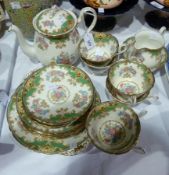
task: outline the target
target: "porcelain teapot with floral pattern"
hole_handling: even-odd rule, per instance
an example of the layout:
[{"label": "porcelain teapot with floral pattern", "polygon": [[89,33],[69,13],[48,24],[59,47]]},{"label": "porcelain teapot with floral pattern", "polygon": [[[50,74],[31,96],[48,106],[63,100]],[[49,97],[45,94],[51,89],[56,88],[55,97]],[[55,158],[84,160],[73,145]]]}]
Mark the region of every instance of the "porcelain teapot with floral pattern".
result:
[{"label": "porcelain teapot with floral pattern", "polygon": [[[67,64],[74,64],[78,60],[79,56],[78,46],[81,40],[85,34],[91,31],[94,27],[96,23],[97,17],[95,10],[89,7],[86,7],[81,10],[78,19],[73,12],[66,10],[60,8],[56,6],[52,6],[54,7],[46,9],[36,15],[33,20],[33,26],[35,30],[34,43],[32,44],[30,43],[24,38],[22,33],[18,27],[14,25],[9,26],[9,31],[14,31],[16,34],[19,41],[20,46],[24,53],[32,59],[40,61],[42,64],[47,65],[54,61],[54,62],[58,63]],[[85,13],[93,16],[93,20],[91,24],[82,36],[78,33],[77,26],[84,18]]]}]

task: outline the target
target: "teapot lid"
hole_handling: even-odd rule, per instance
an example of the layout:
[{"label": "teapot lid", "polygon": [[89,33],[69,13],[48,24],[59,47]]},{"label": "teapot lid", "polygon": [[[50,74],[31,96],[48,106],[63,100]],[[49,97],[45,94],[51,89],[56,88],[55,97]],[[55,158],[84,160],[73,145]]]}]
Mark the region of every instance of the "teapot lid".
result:
[{"label": "teapot lid", "polygon": [[64,10],[55,6],[51,7],[53,8],[49,8],[42,11],[38,14],[37,14],[33,20],[33,25],[36,31],[37,30],[41,34],[53,37],[60,36],[64,34],[66,34],[72,31],[74,28],[77,22],[77,19],[75,15],[70,11]]}]

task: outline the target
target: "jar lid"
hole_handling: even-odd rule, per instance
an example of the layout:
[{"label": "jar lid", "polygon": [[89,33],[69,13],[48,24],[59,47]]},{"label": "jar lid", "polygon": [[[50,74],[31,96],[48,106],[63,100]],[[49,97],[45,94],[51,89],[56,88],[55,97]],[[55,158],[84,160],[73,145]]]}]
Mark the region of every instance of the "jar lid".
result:
[{"label": "jar lid", "polygon": [[53,37],[62,36],[60,35],[66,34],[72,31],[74,28],[76,24],[77,19],[75,15],[71,12],[57,7],[58,6],[54,6],[51,8],[49,8],[42,11],[38,14],[35,17],[33,21],[33,25],[36,31],[37,30],[41,34]]}]

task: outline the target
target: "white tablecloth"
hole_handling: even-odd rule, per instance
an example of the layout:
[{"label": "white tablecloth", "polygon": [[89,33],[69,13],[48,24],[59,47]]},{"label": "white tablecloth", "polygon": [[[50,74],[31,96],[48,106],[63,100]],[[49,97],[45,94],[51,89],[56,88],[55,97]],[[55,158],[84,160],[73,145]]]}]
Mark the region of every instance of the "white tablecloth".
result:
[{"label": "white tablecloth", "polygon": [[[13,33],[6,32],[2,38],[0,38],[0,50],[1,54],[0,65],[0,95],[1,97],[1,93],[5,93],[8,94],[10,90],[12,75],[13,70],[15,63],[17,49],[17,45],[16,38],[15,34]],[[4,116],[5,110],[5,103],[1,103],[1,99],[0,101],[0,128],[1,128]]]},{"label": "white tablecloth", "polygon": [[[107,175],[159,175],[169,175],[169,103],[168,94],[167,94],[169,85],[165,73],[164,68],[160,71],[155,73],[155,78],[156,82],[151,94],[159,97],[159,100],[152,104],[144,103],[138,105],[135,109],[138,113],[143,109],[148,111],[148,114],[141,119],[141,124],[142,128],[138,145],[142,147],[146,150],[146,154],[144,155],[139,154],[132,151],[123,155],[115,156],[104,153],[94,147],[92,147],[82,154],[71,157],[67,157],[59,155],[48,155],[37,153],[27,149],[18,143],[12,136],[8,128],[7,122],[5,117],[2,129],[2,134],[0,140],[0,174],[5,175],[13,175],[17,174],[32,175]],[[117,15],[117,26],[110,32],[117,37],[120,43],[130,36],[133,35],[142,28],[148,27],[144,20],[145,11],[146,12],[153,9],[140,0],[139,4],[135,6],[132,10],[122,15]],[[19,47],[17,54],[17,57],[11,85],[11,95],[16,88],[22,81],[26,74],[35,68],[36,68],[42,65],[32,63],[26,55],[25,56]],[[102,101],[106,101],[109,100],[105,92],[105,80],[106,76],[97,76],[87,72],[93,81],[95,86],[101,97]],[[62,6],[73,10],[73,8],[68,2],[64,2]],[[166,44],[169,40],[169,34],[168,32],[165,34]],[[85,70],[81,64],[77,65]]]}]

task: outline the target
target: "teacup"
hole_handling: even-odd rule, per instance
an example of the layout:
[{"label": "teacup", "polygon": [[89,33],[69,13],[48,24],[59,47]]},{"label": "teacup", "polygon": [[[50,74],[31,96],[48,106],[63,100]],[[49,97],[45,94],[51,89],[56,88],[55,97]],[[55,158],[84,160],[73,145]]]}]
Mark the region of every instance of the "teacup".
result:
[{"label": "teacup", "polygon": [[[106,86],[108,91],[111,95],[111,96],[117,100],[118,101],[122,103],[129,104],[127,105],[132,105],[132,101],[127,101],[129,100],[128,97],[126,98],[120,94],[112,88],[111,84],[110,84],[108,79],[106,79]],[[147,98],[150,98],[148,97],[150,92],[149,90],[148,92],[147,92],[139,97],[135,99],[137,100],[135,101],[134,105],[139,103],[143,101]]]},{"label": "teacup", "polygon": [[108,81],[112,90],[119,96],[121,97],[131,104],[133,104],[137,103],[137,99],[142,97],[142,96],[150,91],[154,85],[155,79],[153,74],[149,68],[148,68],[143,64],[137,62],[125,60],[123,60],[121,61],[115,62],[110,68],[108,72]]},{"label": "teacup", "polygon": [[86,126],[88,134],[92,141],[94,145],[103,151],[112,154],[120,154],[125,153],[131,150],[136,145],[139,135],[141,128],[139,119],[137,114],[130,108],[126,105],[122,103],[116,102],[118,101],[114,101],[112,102],[105,102],[98,105],[90,112],[87,118],[86,122]]},{"label": "teacup", "polygon": [[82,58],[80,58],[84,67],[86,68],[89,73],[97,75],[106,75],[108,71],[108,70],[114,62],[118,61],[118,56],[116,56],[112,59],[114,60],[108,65],[104,66],[98,66],[90,65],[92,64],[85,62],[87,61]]},{"label": "teacup", "polygon": [[80,54],[83,59],[87,63],[94,66],[105,66],[109,64],[113,61],[113,59],[118,52],[119,46],[118,40],[113,36],[110,34],[95,32],[93,34],[94,43],[94,47],[90,48],[87,48],[86,44],[83,39],[82,43],[81,41],[79,48]]}]

